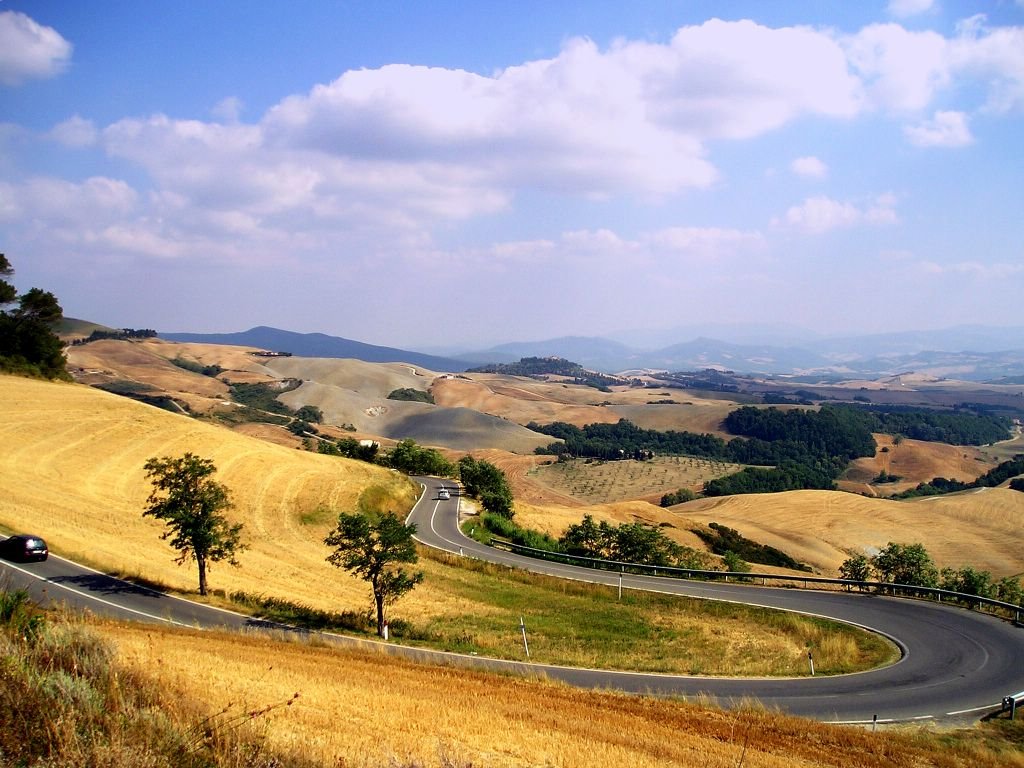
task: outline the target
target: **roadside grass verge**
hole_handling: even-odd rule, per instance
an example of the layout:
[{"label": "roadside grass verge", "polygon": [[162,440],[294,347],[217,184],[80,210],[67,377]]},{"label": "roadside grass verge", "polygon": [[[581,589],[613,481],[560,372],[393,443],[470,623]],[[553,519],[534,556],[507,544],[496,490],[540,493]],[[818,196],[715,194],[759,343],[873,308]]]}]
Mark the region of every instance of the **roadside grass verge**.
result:
[{"label": "roadside grass verge", "polygon": [[[969,729],[941,731],[916,726],[872,732],[861,728],[836,726],[785,716],[749,702],[726,711],[703,699],[687,702],[580,689],[544,681],[413,662],[378,653],[297,641],[285,643],[271,637],[103,622],[92,629],[115,644],[124,667],[167,689],[167,696],[202,701],[213,712],[255,701],[295,701],[261,716],[256,733],[264,755],[287,755],[297,763],[352,767],[453,768],[557,765],[562,768],[614,765],[649,768],[679,765],[706,768],[849,768],[914,768],[925,765],[946,768],[1019,768],[1024,765],[1021,722],[997,721]],[[243,765],[290,765],[268,761]]]},{"label": "roadside grass verge", "polygon": [[79,621],[57,613],[45,614],[30,603],[24,591],[0,591],[0,765],[15,766],[134,768],[141,765],[150,768],[204,768],[208,766],[307,768],[317,763],[285,754],[267,753],[259,720],[279,705],[275,704],[247,711],[226,704],[219,712],[206,710],[193,699],[178,696],[141,670],[128,668],[119,661],[114,646]]},{"label": "roadside grass verge", "polygon": [[525,623],[531,660],[559,665],[685,674],[753,676],[804,676],[809,674],[808,651],[813,652],[816,674],[840,674],[873,668],[898,660],[900,651],[886,638],[842,623],[768,609],[624,589],[620,600],[617,588],[569,581],[431,551],[421,552],[426,563],[435,563],[427,575],[436,585],[467,606],[464,612],[412,624],[393,622],[394,636],[411,645],[427,645],[457,652],[509,659],[526,659],[519,619]]},{"label": "roadside grass verge", "polygon": [[[898,661],[899,649],[882,636],[839,622],[751,606],[629,590],[619,600],[617,588],[564,580],[421,548],[418,566],[434,589],[448,596],[446,609],[410,619],[402,616],[402,605],[416,600],[415,590],[390,611],[390,639],[406,645],[513,660],[526,660],[519,619],[525,624],[532,662],[591,668],[717,676],[796,677],[809,675],[808,651],[813,653],[816,675],[833,675],[867,670]],[[333,612],[277,596],[249,592],[213,590],[205,602],[269,621],[306,629],[375,638],[368,587],[366,604]],[[127,573],[119,576],[154,589],[174,593],[165,586]],[[196,600],[195,593],[175,593]]]}]

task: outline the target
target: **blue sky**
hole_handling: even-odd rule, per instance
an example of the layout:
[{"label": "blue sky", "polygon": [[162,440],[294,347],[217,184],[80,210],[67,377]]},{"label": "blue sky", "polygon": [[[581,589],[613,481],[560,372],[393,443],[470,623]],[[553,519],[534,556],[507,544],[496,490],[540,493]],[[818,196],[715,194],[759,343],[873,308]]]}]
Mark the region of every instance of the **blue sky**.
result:
[{"label": "blue sky", "polygon": [[406,347],[441,347],[703,325],[789,325],[829,334],[944,328],[955,324],[1019,325],[1024,279],[1024,8],[1023,0],[847,2],[340,3],[0,1],[0,248],[16,268],[15,285],[53,290],[68,315],[119,327],[151,327],[161,331],[236,331],[260,324]]}]

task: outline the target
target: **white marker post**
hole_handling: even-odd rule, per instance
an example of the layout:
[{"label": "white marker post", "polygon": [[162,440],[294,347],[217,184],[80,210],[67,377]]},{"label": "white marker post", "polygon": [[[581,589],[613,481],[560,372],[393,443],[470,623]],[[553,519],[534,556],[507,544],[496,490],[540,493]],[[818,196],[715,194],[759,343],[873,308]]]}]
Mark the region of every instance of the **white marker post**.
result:
[{"label": "white marker post", "polygon": [[808,656],[810,668],[810,675],[813,676],[815,675],[813,655],[812,651],[808,650]]},{"label": "white marker post", "polygon": [[521,615],[521,621],[520,625],[524,646],[525,652],[528,659],[530,655],[527,639],[526,629],[525,626],[524,619]]}]

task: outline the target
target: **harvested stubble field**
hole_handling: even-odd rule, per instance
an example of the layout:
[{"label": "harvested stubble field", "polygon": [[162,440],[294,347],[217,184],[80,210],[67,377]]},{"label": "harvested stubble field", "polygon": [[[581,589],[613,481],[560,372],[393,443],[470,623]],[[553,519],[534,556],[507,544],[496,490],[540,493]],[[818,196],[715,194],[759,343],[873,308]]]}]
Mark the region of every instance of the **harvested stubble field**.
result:
[{"label": "harvested stubble field", "polygon": [[656,503],[663,494],[683,488],[699,491],[705,482],[740,471],[743,465],[683,456],[658,456],[650,460],[641,461],[631,460],[607,461],[592,459],[574,459],[540,466],[529,472],[529,476],[539,484],[557,492],[571,496],[588,504],[598,504],[635,499],[646,499]]},{"label": "harvested stubble field", "polygon": [[412,663],[370,652],[277,641],[270,638],[104,623],[94,629],[117,645],[120,662],[138,673],[157,677],[172,709],[182,701],[199,701],[226,720],[239,712],[256,711],[297,698],[260,716],[255,723],[266,753],[285,754],[321,765],[468,768],[472,766],[557,766],[565,768],[592,766],[747,768],[924,768],[1001,768],[1024,765],[1024,756],[995,738],[995,729],[939,734],[922,731],[869,733],[861,729],[814,723],[749,707],[726,712],[697,704],[581,690],[546,682]]},{"label": "harvested stubble field", "polygon": [[[987,453],[985,449],[969,446],[954,446],[946,444],[906,439],[896,443],[891,435],[875,434],[876,452],[874,456],[855,460],[845,472],[839,485],[842,489],[873,496],[888,496],[916,486],[938,476],[968,482],[987,472],[997,464]],[[902,478],[898,482],[879,484],[870,483],[882,471]]]},{"label": "harvested stubble field", "polygon": [[[350,511],[369,498],[402,514],[411,507],[415,490],[409,479],[377,466],[290,449],[82,386],[0,377],[0,504],[0,524],[9,530],[29,530],[44,536],[54,551],[111,572],[139,576],[187,593],[196,590],[195,568],[175,565],[175,552],[161,539],[162,523],[142,516],[150,488],[143,467],[148,457],[192,453],[212,459],[218,468],[216,479],[230,488],[235,504],[228,517],[245,525],[244,539],[250,547],[240,555],[241,568],[215,564],[210,573],[211,589],[268,596],[324,611],[364,611],[370,602],[367,585],[324,562],[329,550],[321,541],[340,511]],[[628,668],[637,664],[665,668],[664,658],[676,657],[674,669],[708,668],[706,663],[666,651],[684,634],[685,608],[660,631],[651,619],[663,610],[651,606],[625,620],[612,616],[608,621],[632,628],[649,627],[647,657],[626,646],[606,648],[601,629],[586,619],[597,598],[578,595],[563,584],[534,586],[522,583],[510,590],[501,578],[482,586],[482,575],[424,558],[425,582],[397,606],[393,615],[410,624],[409,637],[444,647],[461,647],[467,638],[481,649],[518,658],[514,629],[519,615],[572,615],[578,626],[539,623],[536,654],[567,663],[592,663],[599,652],[607,666]],[[762,667],[744,666],[749,674],[789,674],[777,659],[799,658],[807,642],[825,644],[825,639],[795,636],[791,627],[751,654]],[[730,657],[720,649],[747,647],[757,618],[721,623],[712,656]],[[718,674],[734,671],[719,666]]]}]

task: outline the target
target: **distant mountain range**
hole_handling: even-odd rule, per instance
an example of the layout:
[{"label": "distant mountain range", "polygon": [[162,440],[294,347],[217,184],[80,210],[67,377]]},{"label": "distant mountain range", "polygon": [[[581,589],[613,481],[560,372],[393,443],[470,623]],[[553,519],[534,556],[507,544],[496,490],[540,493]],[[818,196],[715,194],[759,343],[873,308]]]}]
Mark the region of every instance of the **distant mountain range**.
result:
[{"label": "distant mountain range", "polygon": [[704,336],[656,349],[640,349],[608,338],[571,336],[532,342],[515,342],[457,355],[441,356],[373,345],[318,333],[302,334],[261,326],[240,333],[216,334],[172,333],[159,335],[168,340],[251,346],[274,351],[287,351],[299,356],[351,358],[372,362],[404,362],[437,371],[458,372],[487,363],[511,363],[525,357],[562,357],[592,370],[608,373],[647,369],[683,371],[713,368],[751,374],[816,375],[826,378],[868,378],[912,371],[948,378],[985,381],[1024,377],[1024,327],[1002,328],[963,326],[943,330],[811,339],[775,345],[762,342],[734,343]]},{"label": "distant mountain range", "polygon": [[209,334],[191,333],[160,333],[158,337],[171,341],[243,346],[254,347],[270,351],[285,352],[304,357],[348,358],[377,363],[402,362],[440,372],[461,372],[470,367],[470,363],[460,360],[370,344],[320,333],[299,333],[263,326],[258,326],[242,332]]}]

